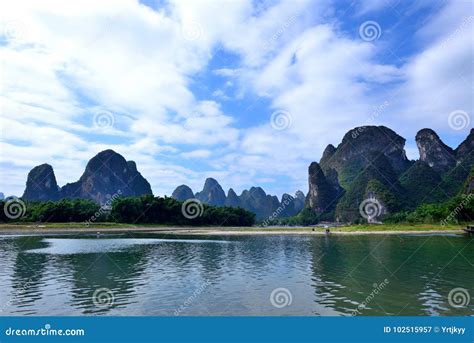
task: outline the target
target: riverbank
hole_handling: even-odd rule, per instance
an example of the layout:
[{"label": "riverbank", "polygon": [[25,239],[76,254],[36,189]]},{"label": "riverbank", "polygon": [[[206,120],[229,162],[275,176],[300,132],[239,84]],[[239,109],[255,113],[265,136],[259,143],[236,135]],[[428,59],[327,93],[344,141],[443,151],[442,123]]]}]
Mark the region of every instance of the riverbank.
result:
[{"label": "riverbank", "polygon": [[[8,234],[12,235],[25,234],[74,234],[119,233],[134,232],[155,233],[179,235],[250,235],[291,234],[322,235],[326,235],[326,229],[319,227],[176,227],[153,225],[139,225],[108,223],[98,223],[88,227],[82,223],[51,223],[45,224],[24,223],[20,224],[0,224],[0,234]],[[381,225],[353,225],[330,228],[330,234],[339,235],[368,234],[425,234],[448,233],[463,233],[462,229],[465,225],[451,225],[445,226],[433,224],[419,224],[415,225],[403,224],[383,224]]]}]

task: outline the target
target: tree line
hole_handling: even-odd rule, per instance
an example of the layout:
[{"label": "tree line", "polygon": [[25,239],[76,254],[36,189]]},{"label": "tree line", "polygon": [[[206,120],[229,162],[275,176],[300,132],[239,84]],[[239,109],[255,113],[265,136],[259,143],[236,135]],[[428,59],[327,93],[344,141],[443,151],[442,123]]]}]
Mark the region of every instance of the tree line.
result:
[{"label": "tree line", "polygon": [[[444,225],[465,223],[474,221],[474,193],[458,195],[443,203],[422,204],[411,211],[400,211],[385,215],[382,219],[384,223],[389,223],[394,224],[398,223],[403,224],[439,224]],[[305,226],[317,224],[322,221],[330,221],[334,213],[328,213],[318,214],[306,206],[301,212],[294,216],[286,218],[278,218],[269,222],[268,225],[283,225],[296,226],[300,225]],[[366,219],[361,217],[352,222],[355,224],[361,224],[368,223]],[[358,213],[359,209],[355,207],[354,211]]]},{"label": "tree line", "polygon": [[[242,208],[222,207],[211,206],[192,199],[187,202],[183,202],[167,197],[155,197],[151,194],[139,197],[121,197],[113,200],[110,207],[104,207],[91,200],[81,199],[64,199],[57,201],[35,202],[24,202],[20,199],[6,200],[0,200],[0,205],[4,210],[0,212],[0,222],[6,223],[13,222],[29,222],[50,223],[82,222],[89,226],[96,222],[108,222],[138,224],[152,224],[186,226],[251,226],[255,224],[255,214]],[[444,203],[432,204],[422,204],[412,211],[402,211],[390,214],[383,218],[383,222],[388,223],[432,224],[437,223],[443,225],[470,222],[474,219],[474,193],[466,195],[459,195]],[[292,217],[270,220],[269,225],[312,225],[331,219],[328,214],[319,215],[309,208],[304,208],[300,213]],[[363,223],[365,219],[361,218],[359,222]]]},{"label": "tree line", "polygon": [[0,204],[3,209],[0,214],[0,221],[5,223],[16,222],[62,223],[71,222],[82,222],[89,226],[96,222],[108,222],[140,224],[178,225],[195,226],[213,225],[224,226],[252,226],[255,221],[255,214],[241,208],[217,207],[204,204],[194,199],[184,202],[179,201],[169,197],[155,197],[151,195],[146,195],[139,197],[121,197],[113,200],[110,206],[104,207],[91,200],[83,199],[64,199],[57,201],[33,202],[24,202],[20,199],[1,200]]}]

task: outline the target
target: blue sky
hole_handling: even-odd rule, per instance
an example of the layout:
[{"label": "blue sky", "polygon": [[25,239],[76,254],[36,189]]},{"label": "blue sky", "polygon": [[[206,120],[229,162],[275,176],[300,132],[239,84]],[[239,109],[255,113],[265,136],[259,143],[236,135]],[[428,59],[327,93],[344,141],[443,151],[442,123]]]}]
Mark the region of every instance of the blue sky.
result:
[{"label": "blue sky", "polygon": [[171,194],[174,187],[186,183],[199,192],[206,177],[215,177],[225,189],[232,187],[239,193],[250,186],[261,186],[270,194],[294,193],[298,189],[307,192],[307,168],[311,161],[318,161],[327,143],[338,145],[348,129],[364,125],[386,125],[407,139],[406,152],[411,159],[419,158],[414,138],[417,131],[425,127],[434,128],[448,145],[455,147],[466,137],[472,125],[473,101],[473,34],[474,14],[472,1],[410,1],[388,0],[334,1],[329,0],[251,1],[133,1],[129,0],[65,2],[47,1],[19,1],[1,6],[0,57],[2,61],[0,89],[2,135],[0,156],[1,192],[22,195],[28,171],[36,165],[47,162],[53,165],[59,185],[77,180],[89,159],[101,150],[112,148],[137,164],[157,195]]}]

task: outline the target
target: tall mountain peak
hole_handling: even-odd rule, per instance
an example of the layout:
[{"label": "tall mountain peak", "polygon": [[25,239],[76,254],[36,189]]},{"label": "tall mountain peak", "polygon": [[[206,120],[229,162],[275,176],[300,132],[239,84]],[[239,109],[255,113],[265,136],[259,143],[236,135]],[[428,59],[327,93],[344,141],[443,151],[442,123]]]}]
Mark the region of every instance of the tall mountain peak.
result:
[{"label": "tall mountain peak", "polygon": [[24,200],[33,201],[40,201],[55,200],[59,199],[59,190],[53,169],[51,165],[45,163],[35,167],[31,170],[28,174],[25,191],[22,197]]},{"label": "tall mountain peak", "polygon": [[326,211],[331,204],[333,193],[330,185],[327,180],[321,167],[317,162],[312,162],[308,169],[308,179],[309,189],[308,194],[306,198],[306,204],[311,208],[317,213],[322,213]]},{"label": "tall mountain peak", "polygon": [[76,182],[65,185],[61,190],[61,197],[70,198],[82,198],[91,199],[100,203],[105,203],[115,194],[119,194],[123,196],[138,196],[146,194],[153,194],[150,185],[146,179],[137,171],[135,163],[131,161],[127,162],[123,156],[110,149],[100,152],[89,161],[81,178]]},{"label": "tall mountain peak", "polygon": [[324,164],[328,162],[332,157],[336,151],[336,149],[333,144],[329,144],[325,149],[321,158],[320,163],[320,164]]},{"label": "tall mountain peak", "polygon": [[[337,188],[339,183],[344,187],[351,183],[357,175],[357,173],[367,167],[371,162],[370,157],[379,154],[384,154],[389,161],[392,167],[397,173],[402,173],[410,165],[404,149],[405,139],[397,134],[392,130],[384,126],[363,126],[352,129],[345,134],[341,142],[333,152],[331,148],[326,148],[326,158],[321,158],[321,167],[326,175],[330,180],[333,187]],[[334,170],[331,175],[328,173],[330,169]],[[335,175],[338,179],[338,182],[334,179]],[[332,156],[328,159],[327,156]]]},{"label": "tall mountain peak", "polygon": [[419,152],[421,161],[425,162],[436,171],[440,173],[446,172],[456,164],[456,160],[455,153],[452,148],[444,144],[436,132],[431,129],[426,128],[419,131],[416,136],[416,142]]}]

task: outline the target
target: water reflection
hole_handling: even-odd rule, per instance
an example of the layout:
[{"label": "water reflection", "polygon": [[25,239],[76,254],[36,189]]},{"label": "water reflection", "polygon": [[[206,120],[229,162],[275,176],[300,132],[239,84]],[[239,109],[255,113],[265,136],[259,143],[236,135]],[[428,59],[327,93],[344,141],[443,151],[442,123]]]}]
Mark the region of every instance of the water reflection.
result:
[{"label": "water reflection", "polygon": [[[1,237],[0,242],[0,312],[4,315],[209,315],[474,315],[474,303],[460,309],[448,305],[447,297],[450,290],[457,287],[465,288],[474,297],[474,283],[472,238],[465,236],[292,236],[188,237],[181,239],[156,235],[136,235],[132,238],[121,236],[109,236],[77,238],[67,237]],[[281,287],[288,289],[292,296],[292,305],[281,308],[274,307],[269,298],[272,291]],[[94,291],[107,288],[113,295],[113,301],[107,306],[98,306],[93,300]]]}]

